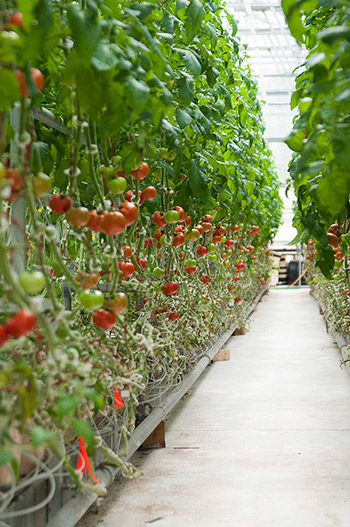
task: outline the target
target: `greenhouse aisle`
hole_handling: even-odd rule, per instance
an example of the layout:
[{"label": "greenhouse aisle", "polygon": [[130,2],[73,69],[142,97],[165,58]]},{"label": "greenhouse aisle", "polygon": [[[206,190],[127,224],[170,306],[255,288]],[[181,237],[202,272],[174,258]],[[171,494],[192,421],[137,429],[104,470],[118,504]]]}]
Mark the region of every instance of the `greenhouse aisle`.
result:
[{"label": "greenhouse aisle", "polygon": [[248,335],[234,338],[228,343],[232,359],[228,362],[216,362],[209,368],[171,414],[167,426],[167,448],[138,454],[135,460],[145,475],[135,482],[125,482],[121,485],[115,484],[97,514],[83,518],[79,525],[107,527],[136,527],[153,524],[160,527],[345,527],[350,525],[350,379],[346,369],[340,369],[340,353],[327,333],[316,303],[309,295],[309,290],[274,290],[263,300],[253,318]]}]

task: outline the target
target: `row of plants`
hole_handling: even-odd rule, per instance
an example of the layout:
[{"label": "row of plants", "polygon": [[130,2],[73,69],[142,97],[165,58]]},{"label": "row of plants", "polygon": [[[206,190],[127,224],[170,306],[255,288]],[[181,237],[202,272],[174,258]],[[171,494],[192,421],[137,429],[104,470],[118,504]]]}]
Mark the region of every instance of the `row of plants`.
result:
[{"label": "row of plants", "polygon": [[[272,156],[263,137],[264,127],[255,83],[236,34],[236,23],[217,2],[193,0],[137,2],[105,0],[1,0],[0,23],[0,199],[0,261],[2,299],[0,321],[0,464],[11,470],[14,481],[20,473],[14,430],[25,435],[28,448],[47,447],[63,461],[77,489],[104,493],[88,463],[97,447],[106,464],[120,467],[128,478],[137,475],[137,470],[123,459],[126,442],[135,425],[138,409],[151,397],[153,385],[173,386],[198,360],[204,349],[229,325],[244,326],[250,303],[266,286],[271,268],[269,245],[280,223],[281,204]],[[119,428],[120,448],[116,453],[107,446],[97,425],[106,417]],[[63,445],[80,443],[78,463],[68,456]],[[82,476],[87,468],[94,485]],[[36,119],[39,108],[46,118]]]},{"label": "row of plants", "polygon": [[298,231],[296,241],[307,243],[310,238],[314,240],[316,252],[315,258],[316,264],[326,278],[331,280],[341,266],[347,269],[347,259],[349,243],[349,206],[350,180],[348,176],[350,125],[350,93],[348,88],[350,47],[350,9],[348,3],[342,0],[321,0],[293,2],[284,0],[282,4],[292,33],[299,43],[303,44],[307,50],[306,63],[299,68],[299,73],[296,79],[296,89],[292,96],[291,107],[297,109],[293,130],[286,142],[294,152],[289,171],[297,199],[294,220],[294,224]]}]

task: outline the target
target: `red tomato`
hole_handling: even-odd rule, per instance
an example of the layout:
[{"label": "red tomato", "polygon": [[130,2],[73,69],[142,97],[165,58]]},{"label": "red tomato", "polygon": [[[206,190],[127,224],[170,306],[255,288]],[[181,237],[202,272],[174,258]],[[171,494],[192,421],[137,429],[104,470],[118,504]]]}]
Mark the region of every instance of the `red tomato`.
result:
[{"label": "red tomato", "polygon": [[195,272],[196,272],[196,267],[192,267],[187,266],[186,265],[184,270],[187,274],[191,274]]},{"label": "red tomato", "polygon": [[226,233],[226,229],[225,227],[221,227],[217,229],[217,235],[221,236],[225,234]]},{"label": "red tomato", "polygon": [[124,216],[121,212],[114,211],[112,212],[104,212],[101,218],[100,223],[102,231],[103,232],[108,235],[116,235],[121,233],[124,229],[126,225],[126,220]]},{"label": "red tomato", "polygon": [[147,264],[146,260],[138,258],[136,260],[139,265],[143,271],[144,269],[145,271],[145,269],[147,265]]},{"label": "red tomato", "polygon": [[233,300],[237,303],[241,302],[241,298],[239,297],[237,297]]},{"label": "red tomato", "polygon": [[1,346],[7,342],[9,338],[8,332],[6,330],[4,326],[0,325],[0,346]]},{"label": "red tomato", "polygon": [[176,294],[178,290],[178,284],[175,282],[170,282],[163,284],[162,288],[163,292],[166,296],[171,296]]},{"label": "red tomato", "polygon": [[125,258],[130,258],[130,257],[132,254],[132,248],[129,246],[123,246],[122,249],[123,253]]},{"label": "red tomato", "polygon": [[201,274],[200,281],[204,284],[206,284],[211,282],[212,280],[210,276],[206,274],[202,275]]},{"label": "red tomato", "polygon": [[[44,77],[40,70],[36,68],[31,68],[30,73],[35,86],[36,91],[41,91],[44,85]],[[14,73],[18,80],[19,84],[20,93],[22,97],[26,97],[30,95],[29,94],[26,83],[25,77],[25,73],[22,71],[16,70]]]},{"label": "red tomato", "polygon": [[[133,191],[132,189],[125,192],[124,196],[125,200],[129,202],[133,202],[135,201],[134,198],[135,198],[134,189]],[[139,203],[137,203],[141,206],[144,202],[144,199],[140,190],[139,193]]]},{"label": "red tomato", "polygon": [[184,233],[177,233],[176,237],[175,235],[172,242],[172,246],[177,247],[182,246],[185,241],[185,237]]},{"label": "red tomato", "polygon": [[166,225],[166,223],[163,217],[163,213],[159,211],[157,211],[153,213],[152,218],[152,222],[159,227],[162,227]]},{"label": "red tomato", "polygon": [[184,225],[180,224],[181,225],[177,225],[175,228],[175,233],[183,233],[185,232],[185,228]]},{"label": "red tomato", "polygon": [[213,220],[212,216],[210,215],[204,215],[206,216],[202,217],[202,221],[205,222],[212,222]]},{"label": "red tomato", "polygon": [[157,229],[154,234],[154,236],[155,240],[159,241],[162,236],[165,235],[165,231],[162,229]]},{"label": "red tomato", "polygon": [[141,195],[144,201],[149,201],[155,198],[157,193],[156,187],[150,186],[148,187],[146,187],[143,191],[142,189]]},{"label": "red tomato", "polygon": [[69,224],[73,226],[79,227],[87,225],[88,222],[90,218],[90,212],[87,208],[83,207],[78,207],[76,208],[72,207],[67,210],[65,217]]},{"label": "red tomato", "polygon": [[230,247],[234,245],[234,241],[233,240],[229,240],[229,239],[225,241],[225,245],[228,247]]},{"label": "red tomato", "polygon": [[196,252],[197,255],[201,257],[204,256],[208,253],[208,251],[207,247],[201,245],[197,245]]},{"label": "red tomato", "polygon": [[5,177],[10,183],[11,187],[11,191],[12,193],[16,193],[20,191],[24,186],[20,173],[17,169],[11,169],[11,168],[6,170]]},{"label": "red tomato", "polygon": [[235,282],[238,282],[240,279],[239,275],[238,277],[237,275],[234,279]]},{"label": "red tomato", "polygon": [[175,206],[176,211],[179,213],[179,220],[177,221],[182,222],[185,220],[185,213],[183,208],[179,206]]},{"label": "red tomato", "polygon": [[137,170],[134,170],[130,172],[130,176],[137,180],[141,180],[145,178],[148,175],[149,171],[149,167],[147,163],[143,162],[142,162]]},{"label": "red tomato", "polygon": [[177,313],[169,313],[168,317],[171,321],[175,321],[179,318],[179,314]]},{"label": "red tomato", "polygon": [[145,239],[145,243],[144,245],[145,249],[147,247],[153,247],[154,245],[154,239],[151,237],[149,237]]},{"label": "red tomato", "polygon": [[15,25],[19,27],[20,29],[24,30],[25,28],[23,22],[23,18],[22,13],[18,12],[16,12],[12,14],[9,19],[8,22],[9,25]]},{"label": "red tomato", "polygon": [[97,232],[102,232],[101,224],[102,214],[97,214],[99,213],[95,210],[91,211],[90,212],[90,216],[87,225],[92,231]]},{"label": "red tomato", "polygon": [[203,235],[204,229],[202,225],[195,225],[194,228],[195,229],[199,231],[201,235],[202,233]]},{"label": "red tomato", "polygon": [[235,224],[234,228],[233,226],[231,230],[234,232],[238,232],[240,230],[240,226],[239,224]]},{"label": "red tomato", "polygon": [[219,235],[214,235],[212,239],[212,242],[215,244],[220,243],[222,239],[223,238]]},{"label": "red tomato", "polygon": [[130,262],[119,262],[118,265],[119,269],[121,272],[120,276],[122,277],[120,278],[127,278],[131,276],[133,274],[135,270],[135,265]]},{"label": "red tomato", "polygon": [[16,315],[10,318],[6,322],[5,327],[8,334],[12,337],[16,338],[27,335],[29,333],[34,329],[36,321],[34,314],[29,311],[25,309],[21,309]]},{"label": "red tomato", "polygon": [[54,213],[58,214],[62,214],[66,212],[71,206],[71,198],[62,194],[54,194],[50,197],[49,202],[49,206]]},{"label": "red tomato", "polygon": [[191,218],[188,216],[186,216],[184,220],[187,227],[188,226],[189,226],[191,222]]},{"label": "red tomato", "polygon": [[99,309],[101,310],[96,311],[93,316],[93,322],[96,327],[106,330],[110,329],[115,323],[115,315],[111,312],[103,309]]},{"label": "red tomato", "polygon": [[121,204],[120,213],[124,215],[126,222],[126,226],[128,226],[135,222],[138,213],[136,205],[132,203],[128,202],[125,202]]}]

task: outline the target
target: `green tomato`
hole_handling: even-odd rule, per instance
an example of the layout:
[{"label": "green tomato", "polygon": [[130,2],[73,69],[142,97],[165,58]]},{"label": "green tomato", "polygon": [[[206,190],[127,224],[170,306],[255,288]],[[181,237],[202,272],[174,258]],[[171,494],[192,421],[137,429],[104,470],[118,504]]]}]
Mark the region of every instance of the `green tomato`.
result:
[{"label": "green tomato", "polygon": [[197,264],[196,260],[188,258],[188,259],[185,260],[185,265],[189,267],[195,267]]},{"label": "green tomato", "polygon": [[162,235],[164,236],[161,236],[159,241],[161,245],[161,246],[166,247],[171,245],[171,241],[166,235]]},{"label": "green tomato", "polygon": [[175,159],[177,154],[174,152],[170,151],[169,152],[167,148],[160,148],[161,159],[165,160],[172,161]]},{"label": "green tomato", "polygon": [[100,168],[102,171],[104,177],[107,181],[111,179],[115,176],[115,168],[112,166],[107,166],[101,165]]},{"label": "green tomato", "polygon": [[47,174],[40,172],[38,175],[32,178],[32,185],[35,198],[39,198],[47,194],[49,191],[51,187],[51,182],[50,178]]},{"label": "green tomato", "polygon": [[4,178],[6,174],[6,170],[5,166],[1,163],[0,164],[0,181]]},{"label": "green tomato", "polygon": [[110,191],[115,194],[120,194],[124,192],[125,191],[127,186],[127,182],[125,178],[121,177],[117,177],[108,181],[107,186]]},{"label": "green tomato", "polygon": [[26,271],[19,276],[19,280],[21,285],[26,292],[30,294],[38,292],[42,290],[45,286],[45,277],[43,273],[39,271]]},{"label": "green tomato", "polygon": [[341,260],[335,260],[334,265],[335,268],[339,268],[342,267],[342,263],[343,264]]},{"label": "green tomato", "polygon": [[159,267],[155,267],[153,270],[153,273],[156,277],[161,278],[164,276],[165,272],[164,270]]},{"label": "green tomato", "polygon": [[104,296],[102,292],[97,290],[84,289],[80,294],[79,293],[78,299],[82,305],[84,307],[88,309],[96,310],[100,308],[104,303]]},{"label": "green tomato", "polygon": [[211,253],[215,253],[216,251],[216,245],[211,243],[211,245],[210,243],[208,247],[208,251],[209,255]]},{"label": "green tomato", "polygon": [[165,222],[168,223],[177,223],[179,219],[180,216],[178,212],[174,210],[170,210],[165,213],[163,217]]},{"label": "green tomato", "polygon": [[209,260],[213,261],[216,260],[217,260],[217,255],[212,253],[211,252],[208,256]]},{"label": "green tomato", "polygon": [[226,236],[222,236],[221,243],[225,242],[227,239],[227,237]]},{"label": "green tomato", "polygon": [[186,240],[191,241],[191,242],[194,241],[198,240],[198,239],[200,236],[200,232],[196,229],[190,229],[192,230],[188,230],[185,232],[185,236]]},{"label": "green tomato", "polygon": [[117,155],[113,157],[113,164],[114,166],[118,166],[120,163],[122,159],[120,155]]}]

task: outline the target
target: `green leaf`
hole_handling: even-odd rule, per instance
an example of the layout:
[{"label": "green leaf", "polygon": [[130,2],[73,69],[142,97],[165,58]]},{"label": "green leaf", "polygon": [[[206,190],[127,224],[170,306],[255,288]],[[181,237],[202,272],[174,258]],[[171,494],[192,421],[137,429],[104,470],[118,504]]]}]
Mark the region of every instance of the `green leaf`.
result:
[{"label": "green leaf", "polygon": [[91,455],[95,452],[95,436],[94,431],[90,424],[86,421],[80,420],[73,420],[72,423],[74,429],[78,436],[82,437],[85,443],[88,454]]},{"label": "green leaf", "polygon": [[336,41],[340,39],[342,40],[346,40],[350,41],[350,27],[344,26],[332,26],[321,31],[317,33],[317,37],[321,39],[324,42],[328,44],[332,44]]},{"label": "green leaf", "polygon": [[182,57],[184,64],[195,76],[199,76],[201,74],[202,70],[201,64],[192,52],[188,50],[183,51],[182,49],[181,51]]},{"label": "green leaf", "polygon": [[302,23],[302,12],[299,8],[300,1],[299,3],[294,0],[282,0],[282,7],[288,23],[291,33],[300,44],[303,40],[304,31],[304,27]]},{"label": "green leaf", "polygon": [[176,113],[176,119],[179,125],[182,129],[184,128],[192,122],[192,117],[186,111],[182,110],[179,108],[177,108]]},{"label": "green leaf", "polygon": [[146,83],[139,81],[130,76],[126,84],[128,89],[127,91],[127,95],[130,106],[135,110],[139,111],[146,107],[150,90]]},{"label": "green leaf", "polygon": [[96,48],[100,38],[101,32],[101,27],[96,18],[93,18],[88,10],[84,12],[77,2],[72,2],[67,9],[67,16],[69,25],[71,29],[74,42],[74,47],[78,53],[80,58],[87,64],[90,60],[93,53]]},{"label": "green leaf", "polygon": [[115,67],[119,61],[117,53],[119,48],[114,44],[110,44],[108,40],[103,39],[99,41],[97,46],[92,56],[91,61],[92,66],[98,71],[103,72],[108,71]]},{"label": "green leaf", "polygon": [[248,115],[248,111],[244,103],[240,103],[239,108],[239,118],[241,126],[244,127],[246,123]]},{"label": "green leaf", "polygon": [[13,72],[4,68],[0,68],[0,109],[1,111],[10,109],[13,106],[14,102],[20,98],[19,88],[19,84],[17,79]]},{"label": "green leaf", "polygon": [[57,436],[56,432],[52,431],[45,430],[42,426],[33,426],[30,431],[30,435],[31,441],[34,447],[39,447],[47,444]]},{"label": "green leaf", "polygon": [[187,78],[183,77],[178,80],[179,90],[179,95],[181,99],[187,107],[190,104],[194,97],[194,94],[190,86],[190,83]]},{"label": "green leaf", "polygon": [[302,130],[298,130],[300,131],[292,132],[289,136],[285,141],[285,142],[289,147],[292,150],[299,152],[302,150],[304,142],[304,131]]}]

